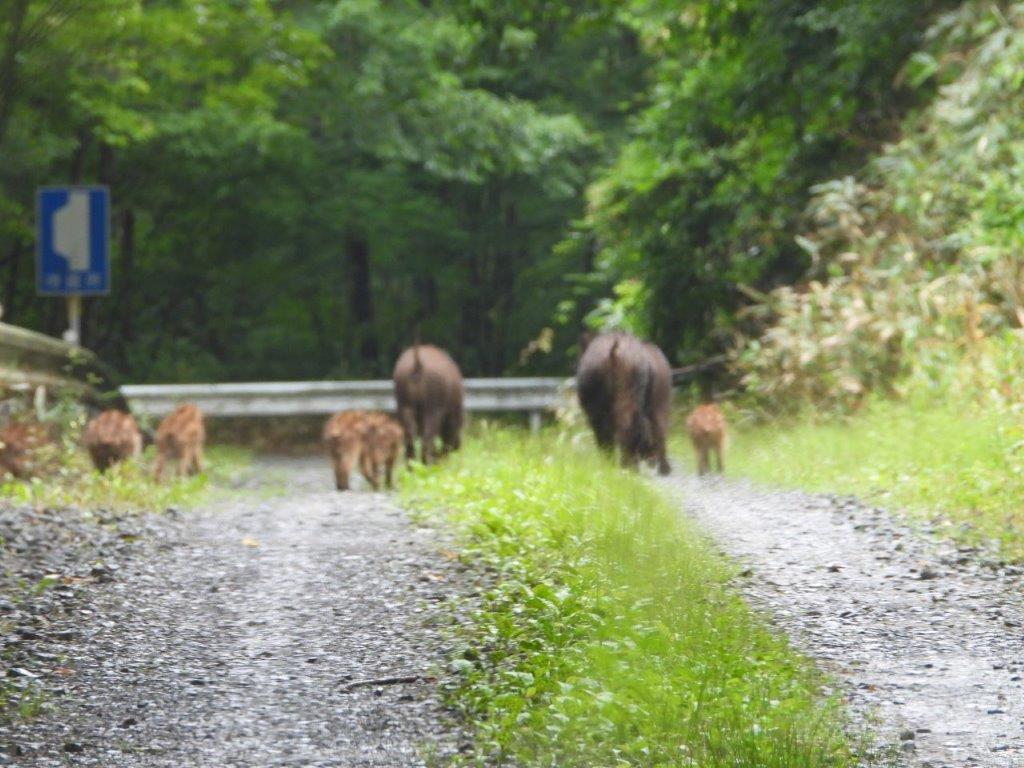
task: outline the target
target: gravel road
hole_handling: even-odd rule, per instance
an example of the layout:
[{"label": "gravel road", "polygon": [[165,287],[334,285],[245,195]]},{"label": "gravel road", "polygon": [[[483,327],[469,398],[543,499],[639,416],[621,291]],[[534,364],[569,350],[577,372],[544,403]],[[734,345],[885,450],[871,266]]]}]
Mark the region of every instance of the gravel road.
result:
[{"label": "gravel road", "polygon": [[746,567],[743,590],[795,643],[833,675],[858,724],[873,726],[880,746],[895,748],[900,765],[936,768],[962,766],[1005,768],[1024,765],[1024,588],[1021,569],[987,561],[973,550],[935,542],[895,522],[888,514],[848,499],[766,491],[744,483],[712,478],[675,477],[664,481],[681,496],[681,503],[727,554]]},{"label": "gravel road", "polygon": [[411,526],[387,495],[334,492],[332,476],[323,460],[276,461],[258,468],[261,478],[286,488],[286,495],[268,495],[263,481],[235,493],[232,501],[182,516],[145,540],[108,583],[97,585],[77,616],[74,638],[51,640],[47,653],[60,660],[66,694],[55,701],[56,711],[28,724],[9,726],[0,735],[0,764],[23,766],[97,766],[238,767],[419,766],[459,748],[459,733],[438,700],[434,675],[445,654],[439,602],[449,596],[460,578],[456,565],[441,557],[432,531]]}]

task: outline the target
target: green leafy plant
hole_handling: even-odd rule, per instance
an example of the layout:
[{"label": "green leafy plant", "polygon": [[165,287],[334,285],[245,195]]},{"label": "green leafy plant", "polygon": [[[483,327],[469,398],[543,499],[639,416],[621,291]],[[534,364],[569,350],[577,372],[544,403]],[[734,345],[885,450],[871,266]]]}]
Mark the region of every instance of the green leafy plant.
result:
[{"label": "green leafy plant", "polygon": [[682,520],[675,507],[642,479],[614,468],[590,447],[576,447],[562,432],[537,440],[514,431],[487,430],[437,468],[420,469],[406,481],[405,498],[419,509],[455,524],[466,560],[487,573],[486,585],[457,633],[460,649],[450,663],[457,680],[448,695],[475,728],[476,761],[502,764],[578,766],[845,766],[854,764],[837,709],[821,695],[821,680],[806,662],[754,618],[728,583],[733,573]]},{"label": "green leafy plant", "polygon": [[810,403],[835,413],[856,410],[869,392],[897,394],[907,376],[923,374],[939,380],[963,364],[986,363],[986,339],[1020,329],[1024,320],[1024,264],[1020,257],[1022,219],[1018,207],[1008,203],[1020,195],[1019,170],[1024,159],[1024,110],[1011,94],[1019,92],[1024,61],[1024,3],[969,2],[939,18],[928,35],[928,50],[911,59],[906,77],[933,78],[943,85],[934,103],[904,123],[904,137],[871,163],[860,181],[846,178],[817,186],[807,215],[812,226],[799,240],[812,265],[806,281],[765,294],[750,293],[756,305],[747,312],[759,331],[741,342],[737,362],[749,390],[766,411],[790,410]]}]

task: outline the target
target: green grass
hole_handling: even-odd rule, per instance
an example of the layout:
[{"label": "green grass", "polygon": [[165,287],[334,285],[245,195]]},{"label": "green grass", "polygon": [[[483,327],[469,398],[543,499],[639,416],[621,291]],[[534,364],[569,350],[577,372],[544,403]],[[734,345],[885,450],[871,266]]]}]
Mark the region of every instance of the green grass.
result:
[{"label": "green grass", "polygon": [[949,403],[877,401],[846,422],[818,422],[807,417],[795,423],[742,429],[733,435],[726,463],[731,474],[739,474],[772,485],[854,494],[862,498],[936,523],[937,530],[966,543],[993,543],[1006,558],[1024,560],[1024,420],[1018,413]]},{"label": "green grass", "polygon": [[178,480],[167,475],[162,483],[155,483],[151,477],[152,448],[142,459],[120,463],[102,474],[93,469],[87,457],[80,452],[72,452],[61,457],[57,469],[27,481],[11,480],[0,485],[0,497],[41,508],[56,508],[75,507],[85,509],[156,511],[169,507],[194,505],[207,494],[226,484],[248,464],[251,455],[243,449],[216,445],[206,450],[206,471],[199,475]]},{"label": "green grass", "polygon": [[466,558],[490,573],[485,590],[458,631],[461,649],[451,664],[459,674],[450,699],[475,727],[476,760],[495,759],[525,766],[752,766],[786,768],[853,765],[850,747],[842,732],[839,709],[821,697],[821,681],[810,665],[754,617],[728,583],[734,574],[682,520],[676,508],[643,479],[613,467],[589,448],[577,448],[551,434],[539,439],[508,430],[488,430],[443,464],[405,476],[405,499],[416,508],[453,523]]}]

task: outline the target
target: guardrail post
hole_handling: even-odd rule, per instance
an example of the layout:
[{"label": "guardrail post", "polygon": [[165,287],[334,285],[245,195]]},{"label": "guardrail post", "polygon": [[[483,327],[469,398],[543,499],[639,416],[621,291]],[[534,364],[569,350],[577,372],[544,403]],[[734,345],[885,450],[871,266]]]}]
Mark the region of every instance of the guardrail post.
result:
[{"label": "guardrail post", "polygon": [[542,415],[540,411],[534,410],[529,411],[529,428],[531,433],[535,435],[539,433],[542,425]]}]

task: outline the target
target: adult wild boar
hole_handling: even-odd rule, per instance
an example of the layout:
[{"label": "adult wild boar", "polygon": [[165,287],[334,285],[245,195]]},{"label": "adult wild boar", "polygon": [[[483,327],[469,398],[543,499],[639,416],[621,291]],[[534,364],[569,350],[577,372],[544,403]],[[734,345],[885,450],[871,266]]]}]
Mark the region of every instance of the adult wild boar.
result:
[{"label": "adult wild boar", "polygon": [[177,460],[177,473],[179,477],[202,472],[203,449],[205,441],[205,429],[203,416],[198,407],[192,404],[181,404],[163,419],[157,429],[154,440],[157,454],[154,470],[154,479],[160,482],[167,459]]},{"label": "adult wild boar", "polygon": [[599,446],[607,452],[619,447],[623,466],[632,467],[642,460],[648,460],[656,464],[660,474],[668,474],[671,470],[666,453],[666,439],[670,416],[671,372],[667,361],[659,348],[624,333],[601,334],[586,343],[577,368],[577,395]]},{"label": "adult wild boar", "polygon": [[421,439],[421,457],[424,464],[430,464],[434,457],[435,441],[439,436],[442,442],[442,454],[459,449],[463,419],[463,384],[460,370],[451,357],[443,350],[435,346],[417,344],[402,353],[396,363],[393,375],[398,417],[404,431],[407,461],[415,456],[414,444],[417,437]]},{"label": "adult wild boar", "polygon": [[142,449],[143,441],[142,435],[134,419],[130,414],[115,410],[106,410],[91,420],[86,427],[83,442],[95,466],[101,473],[114,464],[140,454]]}]

